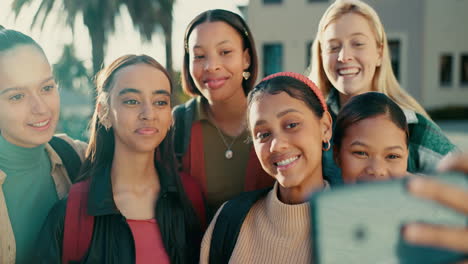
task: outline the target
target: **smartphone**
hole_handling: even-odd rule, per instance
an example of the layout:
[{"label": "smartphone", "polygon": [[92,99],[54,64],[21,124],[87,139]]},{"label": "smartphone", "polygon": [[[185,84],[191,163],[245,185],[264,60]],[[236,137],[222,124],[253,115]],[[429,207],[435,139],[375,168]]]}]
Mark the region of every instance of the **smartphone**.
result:
[{"label": "smartphone", "polygon": [[[312,248],[314,262],[319,264],[350,263],[368,264],[419,263],[429,264],[452,263],[463,258],[462,254],[446,250],[411,245],[405,242],[401,235],[401,229],[406,223],[419,222],[463,227],[467,225],[467,217],[450,209],[431,201],[424,200],[413,196],[407,192],[406,185],[408,178],[380,182],[371,182],[337,187],[330,190],[318,193],[311,198]],[[462,174],[450,173],[430,177],[445,183],[452,184],[468,190],[467,176]]]}]

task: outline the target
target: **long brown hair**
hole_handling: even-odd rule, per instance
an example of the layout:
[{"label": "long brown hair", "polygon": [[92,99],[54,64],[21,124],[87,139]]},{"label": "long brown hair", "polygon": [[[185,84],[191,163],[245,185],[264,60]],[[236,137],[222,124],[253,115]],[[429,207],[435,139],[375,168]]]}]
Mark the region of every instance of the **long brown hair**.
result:
[{"label": "long brown hair", "polygon": [[[155,166],[157,166],[161,188],[155,210],[164,245],[172,263],[197,263],[199,250],[195,245],[199,244],[201,237],[200,225],[195,212],[184,191],[179,174],[176,169],[176,161],[173,146],[173,129],[171,128],[164,139],[155,150]],[[116,74],[123,68],[137,64],[146,64],[164,72],[170,83],[172,93],[173,87],[170,76],[163,66],[152,58],[146,55],[126,55],[117,59],[98,73],[96,78],[97,98],[95,111],[90,122],[90,139],[84,163],[81,172],[82,178],[100,177],[96,172],[112,163],[114,152],[114,133],[112,128],[106,129],[98,114],[98,106],[109,109],[109,93],[113,88]]]}]

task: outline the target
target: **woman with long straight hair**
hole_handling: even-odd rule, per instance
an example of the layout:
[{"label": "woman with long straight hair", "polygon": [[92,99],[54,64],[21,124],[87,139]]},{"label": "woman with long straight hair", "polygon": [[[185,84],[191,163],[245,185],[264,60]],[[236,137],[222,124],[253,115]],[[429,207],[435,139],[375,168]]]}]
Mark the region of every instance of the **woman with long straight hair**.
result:
[{"label": "woman with long straight hair", "polygon": [[[127,55],[119,58],[99,72],[96,79],[98,97],[95,111],[90,126],[90,140],[82,172],[83,177],[90,179],[75,185],[82,190],[79,197],[88,201],[80,206],[87,208],[85,212],[73,217],[70,201],[75,201],[73,187],[68,199],[58,203],[51,212],[41,234],[38,257],[41,263],[68,263],[73,260],[82,263],[153,263],[156,258],[161,263],[196,263],[198,259],[198,251],[201,234],[199,220],[196,214],[203,215],[203,208],[196,212],[189,201],[198,204],[202,201],[202,196],[196,184],[187,177],[180,178],[175,165],[175,158],[172,146],[172,124],[171,105],[172,83],[167,71],[154,59],[145,55]],[[82,222],[91,216],[95,224],[91,225],[92,236],[84,236],[91,231],[86,228],[75,227],[71,224]],[[70,252],[70,243],[86,240],[83,252]],[[190,200],[186,197],[185,186]]]}]

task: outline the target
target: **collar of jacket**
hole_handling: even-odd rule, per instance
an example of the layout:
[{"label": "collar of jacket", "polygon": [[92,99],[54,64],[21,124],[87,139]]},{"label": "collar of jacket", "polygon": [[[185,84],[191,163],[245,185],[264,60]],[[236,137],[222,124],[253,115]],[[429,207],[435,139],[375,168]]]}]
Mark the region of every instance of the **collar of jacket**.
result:
[{"label": "collar of jacket", "polygon": [[115,214],[120,214],[120,212],[117,208],[113,199],[113,195],[110,174],[110,164],[104,166],[97,169],[96,173],[92,176],[90,180],[90,184],[88,196],[88,214],[94,216],[110,215]]},{"label": "collar of jacket", "polygon": [[[97,169],[96,173],[91,177],[88,195],[87,214],[94,216],[98,216],[120,214],[120,212],[114,203],[110,171],[110,163]],[[160,195],[164,196],[170,193],[177,193],[177,190],[175,180],[164,177],[161,177],[163,175],[167,175],[167,169],[158,162],[156,162],[156,168],[160,176],[160,181],[161,187]]]}]

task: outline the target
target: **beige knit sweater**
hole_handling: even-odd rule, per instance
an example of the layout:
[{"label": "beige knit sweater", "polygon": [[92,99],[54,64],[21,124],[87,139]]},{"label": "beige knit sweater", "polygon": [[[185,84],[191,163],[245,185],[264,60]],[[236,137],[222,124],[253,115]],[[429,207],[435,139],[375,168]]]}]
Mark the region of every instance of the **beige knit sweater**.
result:
[{"label": "beige knit sweater", "polygon": [[[253,205],[246,217],[239,234],[237,242],[229,262],[230,264],[243,263],[269,263],[273,264],[294,263],[311,263],[311,247],[310,234],[311,230],[310,215],[310,208],[309,203],[305,203],[293,205],[282,203],[278,198],[278,183],[275,183],[273,189],[269,192],[265,198],[258,201]],[[204,236],[201,247],[200,263],[207,264],[209,259],[209,253],[212,234],[218,215],[222,208],[220,208],[210,224]],[[327,182],[325,188],[329,188]]]}]

